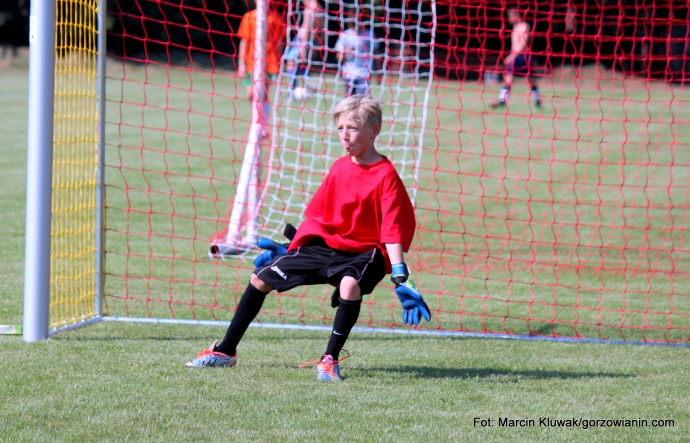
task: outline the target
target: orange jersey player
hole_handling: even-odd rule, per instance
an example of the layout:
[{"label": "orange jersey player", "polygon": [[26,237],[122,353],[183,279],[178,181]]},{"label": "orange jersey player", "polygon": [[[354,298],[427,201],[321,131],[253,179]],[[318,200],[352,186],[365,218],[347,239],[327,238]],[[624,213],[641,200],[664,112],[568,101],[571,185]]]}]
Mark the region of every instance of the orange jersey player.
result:
[{"label": "orange jersey player", "polygon": [[[244,84],[246,88],[246,95],[250,100],[252,96],[252,76],[254,71],[255,59],[254,51],[255,49],[254,43],[257,25],[256,9],[252,10],[244,14],[238,32],[240,39],[237,76],[244,79]],[[266,85],[266,93],[268,96],[268,79],[276,79],[280,69],[280,58],[286,27],[281,18],[276,11],[270,9],[267,13],[267,38],[265,48],[265,75],[267,80]]]}]

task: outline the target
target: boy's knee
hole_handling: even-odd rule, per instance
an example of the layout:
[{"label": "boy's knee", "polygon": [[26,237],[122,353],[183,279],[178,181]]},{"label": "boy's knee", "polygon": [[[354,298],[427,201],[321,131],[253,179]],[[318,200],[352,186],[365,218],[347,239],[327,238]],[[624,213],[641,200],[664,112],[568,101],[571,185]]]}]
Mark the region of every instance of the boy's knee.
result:
[{"label": "boy's knee", "polygon": [[349,276],[344,276],[340,283],[340,297],[345,300],[352,301],[356,301],[361,299],[361,290],[358,282],[354,278]]},{"label": "boy's knee", "polygon": [[274,288],[262,281],[259,277],[254,274],[252,274],[250,280],[251,285],[255,287],[257,289],[263,292],[269,292]]}]

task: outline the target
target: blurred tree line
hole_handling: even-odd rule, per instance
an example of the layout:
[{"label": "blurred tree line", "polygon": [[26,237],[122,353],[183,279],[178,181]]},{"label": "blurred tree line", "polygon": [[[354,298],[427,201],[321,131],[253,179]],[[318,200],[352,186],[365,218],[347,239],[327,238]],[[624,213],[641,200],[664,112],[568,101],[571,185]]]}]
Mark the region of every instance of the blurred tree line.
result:
[{"label": "blurred tree line", "polygon": [[21,46],[28,46],[29,24],[29,0],[0,0],[0,45],[10,47],[15,49]]},{"label": "blurred tree line", "polygon": [[[109,54],[143,60],[157,59],[163,57],[184,59],[192,57],[203,59],[215,65],[232,64],[240,43],[235,36],[243,15],[255,7],[253,0],[226,0],[222,1],[188,0],[156,1],[108,0],[108,9],[109,13],[107,46]],[[273,7],[279,10],[282,2],[271,1]]]},{"label": "blurred tree line", "polygon": [[[518,7],[532,26],[532,48],[541,66],[547,71],[568,65],[576,66],[597,63],[635,75],[681,80],[690,77],[690,11],[687,1],[655,0],[436,0],[437,27],[434,54],[436,75],[451,78],[468,78],[469,67],[478,65],[499,68],[501,59],[510,50],[510,27],[506,22],[505,7]],[[253,0],[108,0],[108,51],[110,55],[142,60],[201,60],[216,66],[233,67],[239,44],[236,33],[243,14],[254,7]],[[15,47],[28,45],[29,0],[0,0],[0,45]],[[424,0],[386,0],[392,8],[420,9],[423,13],[430,10],[432,1]],[[282,16],[287,15],[289,0],[269,0],[270,7]],[[320,0],[321,6],[336,14],[340,3],[332,0]],[[354,3],[380,5],[383,0],[344,0],[346,4]],[[331,29],[330,40],[337,36],[338,29]],[[337,26],[337,20],[330,20],[331,26]],[[376,33],[386,33],[380,26]],[[434,23],[422,23],[430,28]]]}]

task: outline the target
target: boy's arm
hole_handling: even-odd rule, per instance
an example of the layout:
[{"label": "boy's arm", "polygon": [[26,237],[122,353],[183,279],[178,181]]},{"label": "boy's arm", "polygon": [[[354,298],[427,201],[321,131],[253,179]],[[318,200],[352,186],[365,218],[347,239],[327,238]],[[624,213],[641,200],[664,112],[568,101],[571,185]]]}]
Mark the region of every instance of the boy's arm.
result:
[{"label": "boy's arm", "polygon": [[238,69],[237,76],[244,78],[246,74],[246,54],[248,46],[248,43],[246,39],[241,39],[239,49],[239,54]]},{"label": "boy's arm", "polygon": [[301,43],[299,47],[299,54],[302,61],[305,61],[307,58],[307,45],[311,39],[312,30],[310,27],[313,23],[314,12],[314,8],[308,7],[304,10],[304,13],[301,26],[298,32],[299,38]]},{"label": "boy's arm", "polygon": [[403,252],[403,248],[401,243],[386,243],[385,246],[392,264],[404,263]]},{"label": "boy's arm", "polygon": [[339,62],[342,63],[343,60],[343,56],[344,46],[342,42],[342,38],[340,37],[339,37],[334,47],[335,50],[337,54]]},{"label": "boy's arm", "polygon": [[353,50],[350,46],[346,46],[341,35],[336,43],[335,49],[338,54],[339,61],[341,64],[345,62],[347,58]]},{"label": "boy's arm", "polygon": [[310,34],[310,30],[306,27],[302,26],[298,32],[299,42],[298,51],[300,59],[303,63],[307,58],[307,46]]},{"label": "boy's arm", "polygon": [[380,84],[382,80],[383,55],[380,53],[381,49],[381,44],[372,32],[370,42],[372,48],[370,56],[372,57],[373,61],[373,69],[376,74],[371,76],[373,80],[377,81]]},{"label": "boy's arm", "polygon": [[[248,49],[249,39],[253,37],[251,22],[251,12],[247,12],[242,18],[239,28],[238,27],[237,35],[240,39],[238,58],[238,67],[237,76],[244,78],[246,74],[246,60]],[[253,54],[251,54],[252,58]]]}]

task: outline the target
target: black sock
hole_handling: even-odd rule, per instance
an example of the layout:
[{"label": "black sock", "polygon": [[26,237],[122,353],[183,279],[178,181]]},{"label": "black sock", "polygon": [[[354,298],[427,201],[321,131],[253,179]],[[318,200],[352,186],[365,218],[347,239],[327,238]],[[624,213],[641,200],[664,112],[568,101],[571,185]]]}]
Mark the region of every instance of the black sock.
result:
[{"label": "black sock", "polygon": [[339,353],[346,341],[352,328],[355,324],[359,316],[362,300],[350,301],[339,298],[339,306],[335,316],[332,333],[326,351],[324,355],[331,355],[337,361]]},{"label": "black sock", "polygon": [[253,320],[258,314],[264,302],[267,293],[259,290],[250,283],[242,296],[230,325],[222,342],[214,350],[232,356],[236,355],[236,348],[243,335]]}]

